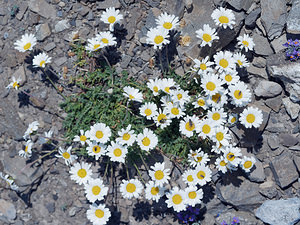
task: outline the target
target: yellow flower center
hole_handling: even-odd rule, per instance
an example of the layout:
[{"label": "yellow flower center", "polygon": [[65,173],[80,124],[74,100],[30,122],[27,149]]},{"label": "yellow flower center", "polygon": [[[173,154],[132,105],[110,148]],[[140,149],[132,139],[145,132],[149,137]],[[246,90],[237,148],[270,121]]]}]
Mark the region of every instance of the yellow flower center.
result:
[{"label": "yellow flower center", "polygon": [[213,82],[209,81],[208,83],[207,81],[206,88],[210,91],[214,91],[216,87],[216,86]]},{"label": "yellow flower center", "polygon": [[180,204],[183,200],[181,196],[182,195],[176,194],[172,197],[173,204],[174,203],[176,205]]},{"label": "yellow flower center", "polygon": [[145,112],[146,116],[150,116],[152,114],[152,110],[150,109],[145,109],[144,114]]},{"label": "yellow flower center", "polygon": [[96,209],[95,212],[95,216],[99,218],[103,218],[104,216],[104,211],[99,209]]},{"label": "yellow flower center", "polygon": [[206,33],[205,34],[204,33],[202,37],[205,42],[210,42],[212,39],[211,35],[210,35]]},{"label": "yellow flower center", "polygon": [[228,161],[233,161],[235,159],[235,155],[234,154],[230,152],[231,153],[228,153],[226,157]]},{"label": "yellow flower center", "polygon": [[84,135],[81,135],[80,137],[80,141],[81,141],[85,142],[87,139],[88,138]]},{"label": "yellow flower center", "polygon": [[191,182],[195,180],[194,179],[192,175],[188,175],[187,177],[187,181]]},{"label": "yellow flower center", "polygon": [[170,87],[166,87],[164,90],[166,91],[164,92],[170,93]]},{"label": "yellow flower center", "polygon": [[154,39],[155,44],[157,44],[158,45],[162,43],[164,39],[163,36],[159,35],[157,35]]},{"label": "yellow flower center", "polygon": [[201,180],[205,178],[206,175],[204,171],[199,171],[197,174],[197,178]]},{"label": "yellow flower center", "polygon": [[252,167],[252,162],[250,161],[246,161],[244,164],[244,168],[248,169]]},{"label": "yellow flower center", "polygon": [[157,187],[152,187],[151,190],[151,194],[153,195],[157,195],[159,192],[159,188]]},{"label": "yellow flower center", "polygon": [[163,171],[159,170],[154,173],[154,177],[158,180],[160,180],[164,178],[164,174]]},{"label": "yellow flower center", "polygon": [[166,115],[162,113],[158,115],[157,119],[159,123],[163,123],[163,121],[167,119]]},{"label": "yellow flower center", "polygon": [[232,76],[230,74],[226,74],[228,75],[225,75],[225,79],[227,82],[231,82],[232,80]]},{"label": "yellow flower center", "polygon": [[24,50],[28,50],[31,46],[31,43],[26,43],[28,44],[24,45],[23,49],[24,47]]},{"label": "yellow flower center", "polygon": [[241,99],[243,96],[242,91],[238,90],[235,90],[234,93],[234,97],[237,99]]},{"label": "yellow flower center", "polygon": [[26,146],[24,151],[25,151],[26,154],[28,151],[28,146]]},{"label": "yellow flower center", "polygon": [[126,187],[127,192],[131,193],[135,192],[136,188],[135,184],[131,183],[128,183]]},{"label": "yellow flower center", "polygon": [[202,63],[201,65],[200,63],[200,69],[202,70],[206,70],[207,68],[206,64]]},{"label": "yellow flower center", "polygon": [[185,126],[186,130],[191,131],[193,131],[195,128],[195,124],[193,122],[189,121],[188,121]]},{"label": "yellow flower center", "polygon": [[109,40],[105,38],[102,38],[102,42],[106,44],[110,43],[109,42]]},{"label": "yellow flower center", "polygon": [[201,162],[203,158],[203,157],[200,156],[196,158],[196,162]]},{"label": "yellow flower center", "polygon": [[98,186],[93,186],[92,189],[92,193],[95,195],[99,195],[100,191],[101,193],[101,188]]},{"label": "yellow flower center", "polygon": [[99,139],[101,139],[104,135],[102,131],[96,131],[96,135],[95,136]]},{"label": "yellow flower center", "polygon": [[227,68],[229,64],[227,60],[226,59],[222,59],[219,61],[219,65],[224,68]]},{"label": "yellow flower center", "polygon": [[182,94],[177,94],[177,96],[178,100],[182,99]]},{"label": "yellow flower center", "polygon": [[207,124],[205,124],[202,128],[202,132],[206,134],[209,134],[211,130],[211,127]]},{"label": "yellow flower center", "polygon": [[178,115],[179,113],[179,109],[177,108],[173,108],[172,107],[171,112],[173,115]]},{"label": "yellow flower center", "polygon": [[245,40],[241,42],[243,43],[242,44],[247,47],[249,46],[249,42]]},{"label": "yellow flower center", "polygon": [[232,117],[231,122],[231,123],[235,123],[236,122],[236,118],[234,117]]},{"label": "yellow flower center", "polygon": [[123,140],[128,141],[130,139],[131,135],[129,133],[125,133],[123,136]]},{"label": "yellow flower center", "polygon": [[216,114],[215,112],[212,116],[212,119],[216,121],[220,119],[220,114],[216,112]]},{"label": "yellow flower center", "polygon": [[223,160],[221,161],[220,162],[220,166],[224,167],[225,166],[228,164]]},{"label": "yellow flower center", "polygon": [[14,82],[12,86],[14,87],[12,88],[16,88],[17,86],[17,89],[20,85],[16,82],[18,81]]},{"label": "yellow flower center", "polygon": [[224,138],[224,134],[222,132],[218,132],[217,134],[216,132],[216,138],[218,141],[222,141]]},{"label": "yellow flower center", "polygon": [[70,158],[70,154],[68,152],[64,152],[62,155],[64,159],[69,159]]},{"label": "yellow flower center", "polygon": [[82,178],[86,177],[87,173],[85,169],[79,169],[77,173],[77,175],[81,178]]},{"label": "yellow flower center", "polygon": [[46,63],[45,60],[42,60],[40,63],[40,67],[44,67],[42,66]]},{"label": "yellow flower center", "polygon": [[101,149],[101,147],[99,146],[94,146],[92,150],[93,150],[93,152],[97,154],[98,153],[100,153]]},{"label": "yellow flower center", "polygon": [[93,48],[95,50],[99,48],[100,46],[100,44],[95,44]]},{"label": "yellow flower center", "polygon": [[237,60],[237,61],[240,67],[241,65],[242,67],[243,63],[241,60]]},{"label": "yellow flower center", "polygon": [[253,123],[255,120],[255,116],[252,114],[248,114],[246,118],[246,121],[249,123]]},{"label": "yellow flower center", "polygon": [[116,17],[115,16],[111,16],[108,18],[108,22],[112,24],[113,23],[116,21]]},{"label": "yellow flower center", "polygon": [[205,104],[205,100],[203,99],[199,99],[197,102],[198,105],[200,106],[204,106]]},{"label": "yellow flower center", "polygon": [[157,86],[154,86],[153,89],[154,92],[158,92],[159,90]]},{"label": "yellow flower center", "polygon": [[114,149],[114,152],[113,152],[116,157],[120,157],[122,154],[122,150],[119,148]]},{"label": "yellow flower center", "polygon": [[217,93],[216,94],[212,96],[212,99],[215,103],[219,103],[221,99],[221,94]]},{"label": "yellow flower center", "polygon": [[194,191],[188,193],[188,197],[191,199],[195,199],[197,196],[196,192]]},{"label": "yellow flower center", "polygon": [[134,96],[130,94],[129,97],[130,99],[134,99]]},{"label": "yellow flower center", "polygon": [[144,137],[142,141],[142,144],[145,146],[149,146],[150,144],[150,139],[148,137]]},{"label": "yellow flower center", "polygon": [[169,30],[170,29],[171,29],[173,25],[171,25],[173,24],[169,22],[165,22],[163,25],[164,28]]},{"label": "yellow flower center", "polygon": [[223,24],[225,24],[229,23],[229,18],[225,16],[220,16],[219,18],[219,22]]}]

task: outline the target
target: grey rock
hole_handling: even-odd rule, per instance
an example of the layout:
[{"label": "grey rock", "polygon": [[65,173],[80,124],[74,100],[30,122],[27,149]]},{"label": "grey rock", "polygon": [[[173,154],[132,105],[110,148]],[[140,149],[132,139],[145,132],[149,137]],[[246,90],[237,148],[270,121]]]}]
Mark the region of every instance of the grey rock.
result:
[{"label": "grey rock", "polygon": [[247,11],[250,7],[253,4],[254,0],[227,0],[228,4],[229,4],[237,10],[239,11],[243,9],[243,10]]},{"label": "grey rock", "polygon": [[271,45],[275,52],[276,53],[282,52],[282,50],[286,49],[284,48],[287,48],[282,45],[287,42],[287,38],[285,34],[283,36],[282,34],[279,38],[275,38],[271,43]]},{"label": "grey rock", "polygon": [[300,145],[299,144],[294,146],[289,147],[289,150],[296,151],[300,151]]},{"label": "grey rock", "polygon": [[227,183],[220,181],[216,184],[216,193],[219,199],[224,202],[230,204],[234,205],[240,209],[248,210],[252,210],[263,202],[264,198],[259,193],[259,184],[251,182],[246,179],[244,181],[242,177],[238,177],[231,175],[233,174],[227,175],[227,174],[222,177],[222,179],[227,179],[230,181]]},{"label": "grey rock", "polygon": [[94,20],[94,16],[93,11],[90,10],[88,14],[87,19],[90,21]]},{"label": "grey rock", "polygon": [[300,219],[300,215],[299,211],[300,207],[300,199],[298,198],[289,198],[291,199],[282,200],[284,199],[278,200],[269,200],[265,202],[256,210],[255,215],[257,217],[264,222],[268,224],[277,225],[293,225],[297,223]]},{"label": "grey rock", "polygon": [[265,80],[261,80],[255,89],[255,95],[259,97],[263,97],[268,98],[275,97],[280,94],[281,94],[282,90],[282,88],[278,83],[270,81]]},{"label": "grey rock", "polygon": [[43,24],[39,25],[36,28],[36,37],[38,41],[43,41],[43,40],[51,35],[51,31],[48,23]]},{"label": "grey rock", "polygon": [[55,211],[55,203],[53,202],[49,202],[51,203],[46,203],[45,206],[49,213],[54,213]]},{"label": "grey rock", "polygon": [[54,59],[54,63],[58,66],[60,66],[63,65],[66,61],[67,63],[67,57],[63,56],[64,57],[57,58],[55,61]]},{"label": "grey rock", "polygon": [[279,147],[279,143],[278,136],[274,134],[270,134],[272,135],[269,135],[267,140],[269,147],[273,150],[278,148]]},{"label": "grey rock", "polygon": [[294,137],[293,135],[284,133],[285,134],[281,134],[279,135],[280,143],[281,144],[284,146],[289,147],[294,146],[299,142],[298,138]]},{"label": "grey rock", "polygon": [[261,1],[261,20],[264,27],[267,33],[269,39],[273,39],[276,37],[280,36],[285,25],[286,19],[286,10],[287,12],[286,2],[281,0],[263,0],[265,1]]},{"label": "grey rock", "polygon": [[253,66],[254,66],[258,68],[265,68],[266,64],[266,59],[262,57],[255,57],[252,62]]},{"label": "grey rock", "polygon": [[264,103],[266,104],[264,105],[266,105],[274,111],[277,112],[279,112],[280,109],[282,104],[282,97],[280,96],[276,96],[278,97],[267,99],[266,99]]},{"label": "grey rock", "polygon": [[247,178],[251,181],[254,182],[259,183],[264,182],[264,181],[266,177],[264,171],[264,169],[262,163],[258,160],[256,158],[256,162],[253,168],[250,173],[246,173]]},{"label": "grey rock", "polygon": [[68,19],[63,19],[65,20],[62,20],[56,23],[55,28],[55,32],[57,33],[65,30],[70,28],[70,24]]},{"label": "grey rock", "polygon": [[22,19],[28,8],[28,4],[27,2],[23,2],[19,5],[19,9],[17,14],[16,17],[18,20],[22,20]]},{"label": "grey rock", "polygon": [[97,9],[103,9],[101,10],[111,7],[115,7],[116,9],[121,8],[121,5],[119,0],[106,0],[102,1],[97,1],[96,4]]},{"label": "grey rock", "polygon": [[48,52],[55,48],[56,46],[57,45],[53,42],[50,42],[44,46],[44,50]]},{"label": "grey rock", "polygon": [[271,168],[272,171],[276,182],[282,189],[285,188],[297,180],[299,176],[296,168],[293,162],[292,157],[288,154],[286,153],[276,157],[270,164]]},{"label": "grey rock", "polygon": [[77,13],[78,13],[82,16],[84,16],[88,14],[90,10],[89,8],[79,3],[77,3],[73,5],[73,10]]},{"label": "grey rock", "polygon": [[19,84],[21,85],[19,86],[23,86],[27,81],[27,77],[23,66],[20,66],[13,74],[13,75],[16,79],[21,78],[21,80]]},{"label": "grey rock", "polygon": [[276,184],[272,181],[267,181],[263,183],[258,187],[260,188],[259,191],[262,195],[270,199],[271,199],[277,196],[278,192],[276,188]]},{"label": "grey rock", "polygon": [[[243,211],[232,211],[234,210],[227,212],[222,212],[217,218],[213,217],[212,218],[211,225],[215,224],[219,224],[217,225],[222,224],[223,221],[231,222],[233,219],[233,217],[238,217],[239,221],[240,221],[239,224],[252,225],[256,225],[260,224],[259,222],[252,213]],[[209,223],[202,223],[206,225],[210,225]],[[214,222],[215,219],[215,223]]]},{"label": "grey rock", "polygon": [[50,18],[55,19],[56,17],[56,11],[54,7],[46,2],[45,0],[30,0],[28,4],[29,9],[34,12],[48,19]]},{"label": "grey rock", "polygon": [[300,0],[294,0],[292,6],[292,7],[288,15],[287,20],[287,32],[293,34],[300,34]]},{"label": "grey rock", "polygon": [[255,42],[254,51],[256,54],[265,56],[273,54],[273,51],[267,39],[264,37],[256,33],[254,33],[253,38],[254,44]]},{"label": "grey rock", "polygon": [[284,105],[287,112],[291,118],[292,120],[296,120],[298,117],[300,110],[300,105],[292,102],[290,99],[290,98],[287,97],[282,99],[283,105]]},{"label": "grey rock", "polygon": [[265,68],[259,68],[251,64],[249,65],[251,66],[247,67],[247,72],[250,74],[263,78],[267,80],[268,79],[268,75]]},{"label": "grey rock", "polygon": [[294,163],[296,166],[298,171],[300,171],[300,157],[295,155],[294,155],[293,159]]},{"label": "grey rock", "polygon": [[122,57],[122,62],[121,60],[120,66],[122,69],[126,69],[131,61],[132,57],[128,55],[125,55],[125,53]]},{"label": "grey rock", "polygon": [[3,199],[0,199],[0,221],[8,223],[12,222],[16,217],[16,210],[14,205],[10,202]]},{"label": "grey rock", "polygon": [[253,29],[254,28],[256,24],[256,20],[257,20],[261,12],[261,8],[257,8],[255,9],[249,13],[245,19],[245,23],[246,27]]},{"label": "grey rock", "polygon": [[76,215],[81,209],[82,208],[77,207],[73,207],[71,208],[70,208],[69,212],[69,216],[72,217]]}]

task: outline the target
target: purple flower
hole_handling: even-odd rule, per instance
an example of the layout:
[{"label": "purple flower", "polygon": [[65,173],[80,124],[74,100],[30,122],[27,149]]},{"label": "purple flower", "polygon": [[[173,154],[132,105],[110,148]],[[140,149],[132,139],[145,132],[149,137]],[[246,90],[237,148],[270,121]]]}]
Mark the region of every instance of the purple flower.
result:
[{"label": "purple flower", "polygon": [[293,41],[293,45],[296,47],[300,46],[300,43],[298,39],[297,39]]},{"label": "purple flower", "polygon": [[221,225],[228,225],[224,219],[222,223],[221,221]]},{"label": "purple flower", "polygon": [[241,221],[237,218],[239,217],[233,217],[232,223],[230,224],[234,225],[239,223]]},{"label": "purple flower", "polygon": [[291,39],[290,39],[284,44],[283,45],[284,47],[288,47],[292,45],[293,44],[293,40]]}]

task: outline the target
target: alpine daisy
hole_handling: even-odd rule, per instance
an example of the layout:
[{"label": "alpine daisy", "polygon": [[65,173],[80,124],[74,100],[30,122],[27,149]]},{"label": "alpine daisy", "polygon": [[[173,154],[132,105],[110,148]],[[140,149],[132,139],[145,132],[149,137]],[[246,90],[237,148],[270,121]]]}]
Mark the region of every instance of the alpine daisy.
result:
[{"label": "alpine daisy", "polygon": [[195,170],[196,174],[196,183],[200,185],[201,186],[205,185],[207,182],[211,181],[211,177],[212,171],[207,167],[203,165],[198,165]]},{"label": "alpine daisy", "polygon": [[161,90],[160,83],[161,85],[161,80],[157,78],[155,80],[151,79],[149,79],[148,83],[147,81],[147,86],[152,92],[154,96],[157,96],[159,94],[159,90]]},{"label": "alpine daisy", "polygon": [[232,11],[233,10],[226,9],[222,7],[218,8],[220,9],[215,9],[212,14],[211,16],[212,18],[215,22],[217,26],[223,26],[226,30],[227,26],[232,29],[235,24],[235,17]]},{"label": "alpine daisy", "polygon": [[241,161],[240,164],[240,165],[245,172],[250,172],[250,171],[253,167],[256,162],[255,158],[252,156],[250,157],[244,156]]},{"label": "alpine daisy", "polygon": [[240,162],[241,159],[239,157],[242,155],[239,148],[231,146],[231,145],[227,146],[226,145],[224,152],[225,162],[228,163],[229,163],[236,167]]},{"label": "alpine daisy", "polygon": [[150,150],[155,148],[158,142],[158,139],[156,135],[150,129],[146,128],[144,128],[143,131],[143,133],[138,134],[137,138],[137,142],[141,149],[146,151],[150,151]]},{"label": "alpine daisy", "polygon": [[126,97],[128,97],[130,101],[134,101],[141,102],[143,101],[143,97],[142,93],[139,92],[139,90],[129,86],[127,86],[123,88],[124,92],[123,95]]},{"label": "alpine daisy", "polygon": [[181,120],[179,125],[179,129],[182,134],[187,136],[188,137],[192,137],[194,135],[194,131],[198,131],[196,130],[199,129],[200,121],[196,115],[192,115],[194,116],[187,116],[182,120]]},{"label": "alpine daisy", "polygon": [[220,72],[227,71],[235,70],[236,68],[235,61],[231,52],[227,51],[218,51],[214,56],[214,60],[216,65],[216,69],[220,71]]},{"label": "alpine daisy", "polygon": [[240,81],[234,85],[229,86],[229,94],[232,98],[231,103],[238,107],[242,107],[247,105],[251,100],[251,93],[246,84],[245,83]]},{"label": "alpine daisy", "polygon": [[84,162],[81,162],[81,164],[79,163],[77,163],[70,168],[71,178],[73,180],[80,185],[82,184],[86,184],[91,178],[92,172],[90,168],[91,166],[92,165]]},{"label": "alpine daisy", "polygon": [[255,43],[254,43],[252,38],[247,34],[242,35],[244,36],[240,36],[236,39],[238,40],[238,45],[239,45],[241,49],[245,49],[245,50],[247,53],[249,49],[250,50],[252,51],[255,45]]},{"label": "alpine daisy", "polygon": [[199,189],[195,186],[190,186],[188,187],[184,190],[187,195],[186,201],[186,205],[191,205],[189,206],[195,207],[195,205],[199,204],[203,201],[201,201],[203,197],[203,193],[202,189]]},{"label": "alpine daisy", "polygon": [[219,79],[217,75],[209,74],[204,74],[201,80],[201,86],[205,92],[206,94],[211,96],[215,94],[221,89],[221,85],[223,84],[223,81]]},{"label": "alpine daisy", "polygon": [[87,40],[88,44],[86,47],[86,50],[92,52],[96,51],[104,47],[104,45],[98,37],[95,37]]},{"label": "alpine daisy", "polygon": [[103,225],[107,224],[108,221],[111,215],[111,213],[108,208],[106,208],[104,204],[98,204],[100,205],[92,204],[94,205],[90,205],[90,209],[87,210],[87,217],[93,224],[94,225]]},{"label": "alpine daisy", "polygon": [[96,35],[96,39],[97,38],[103,43],[101,43],[103,47],[108,46],[113,46],[117,44],[116,39],[111,32],[107,31],[109,32],[100,32]]},{"label": "alpine daisy", "polygon": [[36,45],[37,41],[36,37],[32,34],[24,34],[23,36],[22,34],[21,40],[17,40],[15,43],[15,49],[16,49],[21,52],[24,52],[28,50],[32,50],[35,45]]},{"label": "alpine daisy", "polygon": [[215,125],[221,125],[226,123],[227,115],[225,111],[224,113],[224,108],[216,109],[217,108],[213,108],[207,112],[207,117],[208,119],[212,119],[214,121]]},{"label": "alpine daisy", "polygon": [[149,175],[153,181],[154,181],[156,185],[160,186],[164,186],[162,185],[169,182],[168,181],[170,178],[170,170],[169,168],[165,168],[165,163],[155,163],[154,166],[151,166],[151,170],[149,171]]},{"label": "alpine daisy", "polygon": [[106,196],[108,191],[108,187],[106,187],[101,179],[93,179],[89,180],[88,184],[85,185],[85,190],[86,196],[89,201],[93,203],[97,200],[101,201],[102,200],[104,199],[104,196]]},{"label": "alpine daisy", "polygon": [[74,137],[73,141],[78,142],[80,142],[83,147],[87,141],[87,137],[84,130],[80,130],[80,135],[78,135],[74,136]]},{"label": "alpine daisy", "polygon": [[202,42],[200,46],[203,47],[206,45],[208,45],[210,48],[212,45],[213,40],[218,40],[219,38],[216,34],[216,29],[212,28],[207,24],[204,24],[203,27],[203,29],[200,29],[196,31],[196,35],[200,40],[201,38]]},{"label": "alpine daisy", "polygon": [[157,202],[158,202],[160,198],[164,195],[165,188],[161,186],[156,185],[153,181],[149,181],[146,185],[145,194],[145,198],[148,200],[153,200]]},{"label": "alpine daisy", "polygon": [[24,134],[23,138],[26,140],[32,133],[38,130],[38,126],[40,125],[38,121],[35,121],[29,124],[27,129]]},{"label": "alpine daisy", "polygon": [[86,148],[88,155],[93,156],[95,156],[95,159],[98,160],[101,156],[105,155],[106,151],[106,146],[103,144],[98,143],[95,141],[87,141],[88,145],[88,147]]},{"label": "alpine daisy", "polygon": [[211,73],[213,72],[213,68],[211,67],[214,63],[209,61],[209,57],[208,56],[201,60],[201,61],[197,59],[193,59],[193,61],[195,64],[192,69],[192,71],[194,71],[198,73],[199,75],[208,74],[206,73]]},{"label": "alpine daisy", "polygon": [[107,24],[109,24],[109,30],[112,31],[114,30],[114,26],[115,24],[120,22],[123,18],[123,15],[118,13],[121,11],[115,9],[114,7],[109,7],[111,8],[107,8],[106,10],[101,16],[100,20]]},{"label": "alpine daisy", "polygon": [[166,13],[162,13],[156,20],[158,27],[164,29],[168,31],[171,30],[176,29],[176,28],[179,24],[179,18],[174,15],[170,15]]},{"label": "alpine daisy", "polygon": [[250,65],[245,56],[244,54],[243,56],[243,54],[239,52],[240,53],[235,53],[233,56],[234,59],[236,63],[240,68],[245,67],[249,67]]},{"label": "alpine daisy", "polygon": [[177,212],[178,212],[182,211],[186,209],[186,201],[187,197],[185,192],[183,190],[179,190],[179,188],[177,187],[176,187],[170,191],[170,192],[166,194],[167,200],[166,199],[167,207],[169,208],[173,207],[173,209]]},{"label": "alpine daisy", "polygon": [[164,128],[168,126],[172,122],[171,119],[171,118],[167,112],[167,108],[162,109],[164,110],[158,109],[158,112],[153,119],[157,127],[159,127],[163,129]]},{"label": "alpine daisy", "polygon": [[247,128],[256,127],[254,128],[259,128],[263,121],[263,114],[261,110],[257,108],[251,107],[251,106],[249,107],[244,109],[242,113],[240,115],[239,121]]},{"label": "alpine daisy", "polygon": [[143,189],[143,185],[142,184],[139,180],[135,179],[128,180],[130,181],[123,180],[120,186],[120,190],[123,197],[126,198],[130,199],[134,197],[137,198],[138,198],[141,193]]},{"label": "alpine daisy", "polygon": [[182,174],[182,178],[183,182],[190,186],[195,186],[197,184],[196,181],[196,173],[195,171],[190,169],[191,170],[187,170]]},{"label": "alpine daisy", "polygon": [[23,150],[19,150],[19,156],[23,157],[24,158],[30,158],[32,154],[31,148],[32,150],[33,142],[31,140],[27,140],[25,147],[25,149]]},{"label": "alpine daisy", "polygon": [[131,125],[129,124],[126,129],[123,129],[122,127],[121,131],[118,131],[118,133],[119,137],[115,139],[117,140],[116,141],[122,145],[132,146],[133,144],[136,140],[136,133],[135,135],[134,130],[131,130]]},{"label": "alpine daisy", "polygon": [[21,78],[16,79],[13,75],[12,77],[12,82],[7,86],[6,87],[7,89],[14,88],[15,88],[17,91],[20,86],[19,82],[20,83],[21,82]]},{"label": "alpine daisy", "polygon": [[215,162],[216,168],[223,173],[226,173],[227,171],[227,162],[225,160],[224,156],[220,156],[222,157],[217,158]]},{"label": "alpine daisy", "polygon": [[213,133],[213,129],[216,125],[212,119],[205,119],[201,121],[199,125],[199,128],[197,132],[198,134],[199,132],[199,136],[203,138],[212,137]]},{"label": "alpine daisy", "polygon": [[160,28],[150,28],[150,29],[147,33],[147,37],[146,42],[151,45],[153,45],[154,49],[161,49],[165,44],[169,44],[171,42],[166,38],[169,38],[168,30]]},{"label": "alpine daisy", "polygon": [[59,152],[59,154],[54,155],[59,158],[63,158],[65,161],[66,165],[69,165],[73,163],[73,161],[77,159],[77,156],[76,155],[72,155],[71,152],[72,146],[69,146],[66,150],[60,147],[59,148],[58,154]]},{"label": "alpine daisy", "polygon": [[105,144],[108,140],[109,142],[110,135],[111,137],[111,132],[110,128],[103,123],[97,123],[93,125],[87,135],[90,139],[100,143]]},{"label": "alpine daisy", "polygon": [[112,141],[108,147],[107,148],[107,154],[105,155],[109,156],[111,161],[120,162],[124,163],[125,161],[126,155],[128,152],[128,150],[126,146],[123,146],[119,144]]},{"label": "alpine daisy", "polygon": [[146,117],[149,120],[153,118],[153,117],[157,115],[157,107],[155,103],[151,102],[148,102],[144,104],[140,107],[140,113],[141,115]]},{"label": "alpine daisy", "polygon": [[229,145],[229,141],[231,138],[230,134],[229,133],[229,129],[226,127],[220,126],[218,126],[214,128],[214,135],[212,136],[212,140],[218,144],[216,145],[220,145],[225,146]]},{"label": "alpine daisy", "polygon": [[39,53],[38,55],[34,56],[33,60],[32,62],[34,67],[46,68],[45,67],[45,66],[47,63],[51,63],[51,57],[49,57],[46,53],[42,52],[44,53]]}]

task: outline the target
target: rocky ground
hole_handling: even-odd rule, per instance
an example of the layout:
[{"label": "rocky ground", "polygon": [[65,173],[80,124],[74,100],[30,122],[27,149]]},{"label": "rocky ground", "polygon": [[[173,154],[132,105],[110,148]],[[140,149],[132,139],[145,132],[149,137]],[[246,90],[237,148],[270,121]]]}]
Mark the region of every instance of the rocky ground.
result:
[{"label": "rocky ground", "polygon": [[[264,111],[264,124],[258,132],[244,131],[234,127],[234,132],[241,138],[240,143],[245,154],[253,154],[257,157],[256,169],[247,177],[238,171],[229,177],[214,176],[214,185],[203,192],[206,196],[201,209],[203,216],[202,225],[216,224],[238,215],[242,224],[295,224],[300,218],[300,185],[299,181],[300,161],[299,125],[300,97],[300,62],[290,62],[285,60],[283,44],[290,38],[300,38],[300,0],[138,0],[71,1],[63,0],[1,0],[0,5],[0,120],[0,170],[16,177],[16,183],[21,187],[21,194],[5,188],[0,188],[0,224],[32,225],[37,224],[89,224],[85,215],[88,205],[83,190],[71,180],[64,164],[59,160],[51,158],[37,162],[31,167],[26,166],[26,161],[18,156],[18,150],[22,148],[22,136],[28,124],[38,119],[42,130],[47,131],[52,127],[55,136],[62,136],[62,122],[65,114],[58,106],[63,100],[39,72],[32,71],[24,61],[24,54],[18,53],[13,47],[13,43],[25,33],[34,33],[38,39],[37,47],[48,53],[53,59],[52,67],[59,75],[58,82],[68,94],[67,79],[76,73],[74,65],[76,57],[68,55],[70,35],[76,30],[83,39],[92,37],[96,31],[104,30],[104,24],[98,19],[104,9],[111,6],[120,9],[125,18],[123,22],[126,32],[117,50],[121,53],[118,62],[114,65],[117,71],[128,70],[131,76],[141,79],[154,76],[159,72],[159,68],[149,68],[149,60],[156,55],[153,49],[144,45],[147,28],[155,26],[155,17],[166,11],[180,17],[185,25],[179,29],[183,37],[189,35],[192,41],[189,46],[181,45],[173,46],[174,55],[172,61],[177,73],[181,75],[189,69],[187,57],[205,56],[208,52],[205,48],[200,49],[194,32],[206,23],[213,25],[210,16],[215,7],[222,5],[234,10],[237,22],[233,30],[225,30],[220,41],[213,47],[215,51],[232,46],[234,39],[241,34],[251,34],[255,43],[254,53],[249,55],[252,63],[248,70],[247,80],[254,93],[252,103]],[[178,224],[169,210],[162,204],[151,204],[139,201],[133,202],[118,198],[112,205],[113,217],[110,224]],[[43,101],[37,102],[15,91],[8,92],[6,88],[12,75],[21,76],[23,88]],[[277,215],[274,222],[270,216],[271,212]],[[36,145],[42,146],[37,138]],[[175,176],[178,171],[172,170]],[[285,212],[290,216],[284,217]]]}]

